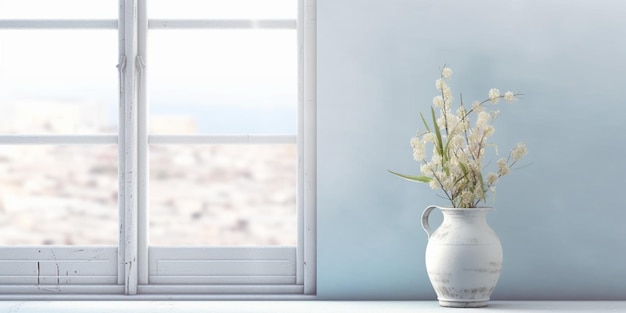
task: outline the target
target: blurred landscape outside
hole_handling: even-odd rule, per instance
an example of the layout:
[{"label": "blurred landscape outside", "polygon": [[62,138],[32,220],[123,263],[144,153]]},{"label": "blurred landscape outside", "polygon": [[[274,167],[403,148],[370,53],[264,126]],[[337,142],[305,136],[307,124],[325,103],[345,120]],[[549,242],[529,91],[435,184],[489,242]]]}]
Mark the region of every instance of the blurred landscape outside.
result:
[{"label": "blurred landscape outside", "polygon": [[[296,241],[296,146],[291,144],[261,145],[154,145],[150,147],[149,213],[151,245],[294,245]],[[116,145],[0,145],[0,245],[86,245],[97,244],[116,245],[118,238],[118,174]],[[53,107],[56,114],[64,114],[65,122],[57,127],[54,120],[39,119],[41,124],[37,125],[31,114],[13,115],[10,119],[20,125],[28,125],[30,133],[56,134],[70,125],[79,127],[96,108],[87,104],[78,109],[72,104],[50,103],[42,107]],[[176,127],[179,123],[168,123],[167,118],[161,117],[159,128]],[[2,134],[23,133],[14,129],[0,128]],[[177,134],[185,129],[175,128]],[[181,128],[189,128],[189,124],[183,124]]]},{"label": "blurred landscape outside", "polygon": [[[297,125],[297,59],[295,30],[249,30],[149,31],[147,68],[150,134],[295,134]],[[148,201],[150,245],[295,245],[297,238],[296,205],[296,182],[297,150],[295,144],[240,145],[235,144],[169,144],[149,146],[149,188]],[[118,84],[117,30],[0,30],[0,135],[57,135],[118,134]],[[0,145],[0,245],[118,245],[118,146],[97,144],[53,145]],[[84,6],[84,1],[60,0],[54,8],[42,0],[0,0],[0,18],[115,18],[117,1],[99,0]],[[230,8],[221,1],[186,1],[192,9],[172,18],[199,18],[193,5],[214,5],[230,16],[240,8],[268,7],[249,0],[232,1]],[[158,18],[165,16],[172,2],[151,0],[155,8],[162,7],[154,16]],[[83,8],[85,13],[67,17],[62,3]],[[270,0],[263,2],[280,6],[286,3],[295,16],[295,0]],[[46,10],[29,10],[40,6]],[[281,12],[277,18],[287,18]]]}]

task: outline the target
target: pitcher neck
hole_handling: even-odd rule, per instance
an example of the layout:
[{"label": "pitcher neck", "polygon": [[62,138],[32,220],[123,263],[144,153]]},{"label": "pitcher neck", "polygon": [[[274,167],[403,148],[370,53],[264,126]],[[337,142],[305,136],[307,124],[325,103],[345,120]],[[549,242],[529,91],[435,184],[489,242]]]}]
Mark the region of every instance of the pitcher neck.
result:
[{"label": "pitcher neck", "polygon": [[442,207],[441,210],[444,216],[453,217],[484,217],[490,212],[494,210],[494,208],[490,207],[466,208],[446,208]]}]

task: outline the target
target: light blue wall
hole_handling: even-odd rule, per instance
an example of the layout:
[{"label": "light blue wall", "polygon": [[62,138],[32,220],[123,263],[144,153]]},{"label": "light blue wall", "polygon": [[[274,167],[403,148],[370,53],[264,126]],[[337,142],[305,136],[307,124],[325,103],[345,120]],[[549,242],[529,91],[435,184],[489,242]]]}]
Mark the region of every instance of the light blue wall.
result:
[{"label": "light blue wall", "polygon": [[527,166],[500,181],[495,211],[488,220],[503,242],[506,263],[493,299],[626,299],[626,88],[626,2],[619,0],[574,1],[570,0],[483,0],[463,1],[441,0],[318,0],[318,296],[324,299],[435,299],[424,268],[425,235],[418,224],[422,208],[432,203],[447,204],[424,185],[410,183],[387,174],[386,169],[417,173],[417,165],[412,159],[409,140],[420,126],[419,112],[426,112],[435,93],[434,83],[441,65],[448,64],[454,71],[451,87],[456,96],[462,91],[465,100],[483,99],[490,87],[523,92],[524,98],[512,105],[501,104],[494,140],[505,151],[521,140],[528,145]]}]

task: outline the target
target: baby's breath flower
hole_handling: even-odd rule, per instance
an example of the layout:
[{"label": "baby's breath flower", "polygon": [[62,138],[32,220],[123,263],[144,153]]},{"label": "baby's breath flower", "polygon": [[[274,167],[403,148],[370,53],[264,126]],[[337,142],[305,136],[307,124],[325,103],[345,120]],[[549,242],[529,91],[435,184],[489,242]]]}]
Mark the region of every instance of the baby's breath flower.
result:
[{"label": "baby's breath flower", "polygon": [[497,161],[498,169],[498,173],[500,176],[504,176],[509,174],[510,173],[510,169],[505,159],[503,158],[502,158]]},{"label": "baby's breath flower", "polygon": [[471,192],[467,190],[464,190],[461,194],[461,200],[465,205],[462,206],[467,207],[473,202],[474,196],[475,195]]},{"label": "baby's breath flower", "polygon": [[454,177],[454,176],[449,175],[451,176],[446,175],[442,172],[440,172],[440,174],[438,176],[441,181],[441,188],[447,190],[452,190],[456,189],[454,188],[455,182],[453,181]]},{"label": "baby's breath flower", "polygon": [[492,136],[495,131],[495,128],[491,125],[486,125],[483,129],[483,134],[485,137],[489,137]]},{"label": "baby's breath flower", "polygon": [[436,89],[442,91],[444,89],[445,85],[446,85],[444,80],[442,79],[437,79],[435,83]]},{"label": "baby's breath flower", "polygon": [[438,152],[436,148],[433,148],[433,154],[431,160],[433,164],[437,164],[438,165],[442,163],[442,157]]},{"label": "baby's breath flower", "polygon": [[477,112],[481,112],[483,108],[479,101],[474,101],[472,104],[472,109],[473,111],[479,113]]},{"label": "baby's breath flower", "polygon": [[451,89],[445,84],[444,83],[442,91],[444,98],[446,106],[448,106],[449,107],[452,103],[453,97],[451,91]]},{"label": "baby's breath flower", "polygon": [[[464,137],[460,136],[453,136],[449,141],[450,144],[449,149],[453,150],[453,151],[457,150],[461,150],[463,145],[465,144],[465,140]],[[454,155],[454,157],[459,157],[456,155]]]},{"label": "baby's breath flower", "polygon": [[466,109],[463,107],[459,107],[456,111],[456,115],[460,118],[464,117],[466,113]]},{"label": "baby's breath flower", "polygon": [[422,140],[425,142],[435,142],[435,138],[436,138],[435,134],[431,133],[427,133],[423,135]]},{"label": "baby's breath flower", "polygon": [[[419,169],[422,175],[430,179],[428,183],[432,189],[441,189],[454,207],[475,207],[482,201],[487,201],[487,192],[495,192],[495,186],[501,177],[509,174],[512,166],[526,154],[526,146],[522,143],[518,144],[512,149],[507,158],[502,158],[496,161],[497,169],[483,177],[483,160],[488,146],[495,146],[495,155],[499,154],[496,146],[489,143],[489,137],[493,135],[495,128],[491,124],[497,117],[500,111],[494,110],[488,110],[482,105],[489,101],[494,104],[502,98],[508,102],[515,101],[516,94],[510,91],[501,95],[499,90],[495,88],[489,90],[487,99],[481,102],[477,101],[472,102],[471,109],[467,109],[462,105],[454,108],[452,92],[447,83],[453,73],[451,69],[445,67],[441,70],[440,77],[436,81],[435,85],[439,93],[432,101],[433,107],[439,114],[435,111],[434,121],[429,117],[423,121],[428,131],[411,138],[411,145],[414,159],[420,163]],[[432,152],[427,160],[426,151],[431,148]]]},{"label": "baby's breath flower", "polygon": [[458,116],[451,113],[450,112],[447,116],[448,130],[451,132],[455,131],[458,123],[460,122],[460,120]]},{"label": "baby's breath flower", "polygon": [[507,102],[511,103],[515,101],[515,94],[513,92],[509,91],[508,91],[504,94],[504,98]]},{"label": "baby's breath flower", "polygon": [[445,129],[446,127],[446,117],[444,116],[442,116],[437,119],[437,124],[441,129]]},{"label": "baby's breath flower", "polygon": [[434,190],[441,188],[441,187],[438,182],[434,179],[429,182],[429,184],[430,188]]},{"label": "baby's breath flower", "polygon": [[524,143],[518,143],[512,151],[511,154],[511,156],[515,162],[519,160],[526,155],[527,151],[526,146]]},{"label": "baby's breath flower", "polygon": [[458,127],[459,127],[458,131],[461,132],[467,132],[470,128],[470,123],[469,119],[465,118],[459,122]]},{"label": "baby's breath flower", "polygon": [[491,115],[487,112],[482,111],[480,112],[479,112],[476,123],[476,127],[478,128],[482,128],[486,126],[488,124],[491,117]]},{"label": "baby's breath flower", "polygon": [[494,88],[490,89],[488,94],[489,100],[492,103],[497,103],[497,100],[498,102],[500,95],[500,91],[498,90],[499,89]]},{"label": "baby's breath flower", "polygon": [[[485,152],[484,143],[482,145],[478,144],[477,144],[474,146],[472,146],[470,152],[472,156],[479,160],[484,156]],[[480,167],[476,168],[476,171],[480,171]]]},{"label": "baby's breath flower", "polygon": [[444,103],[443,97],[440,95],[434,97],[432,102],[434,106],[439,108],[442,107],[443,107]]},{"label": "baby's breath flower", "polygon": [[418,161],[422,161],[422,160],[426,159],[424,147],[425,148],[424,142],[423,142],[417,137],[413,137],[411,140],[411,145],[413,149],[413,154],[414,160]]}]

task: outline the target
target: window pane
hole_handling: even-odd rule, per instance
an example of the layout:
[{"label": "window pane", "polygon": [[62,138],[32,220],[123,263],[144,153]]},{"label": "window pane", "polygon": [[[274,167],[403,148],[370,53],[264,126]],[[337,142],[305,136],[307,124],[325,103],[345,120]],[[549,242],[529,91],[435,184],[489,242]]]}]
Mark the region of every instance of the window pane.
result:
[{"label": "window pane", "polygon": [[150,32],[148,61],[151,67],[148,72],[151,125],[153,132],[164,133],[198,132],[203,133],[270,133],[295,134],[297,122],[297,73],[296,32],[291,30],[160,30]]},{"label": "window pane", "polygon": [[0,112],[0,133],[62,133],[66,134],[95,133],[115,133],[117,129],[118,92],[117,51],[117,32],[113,30],[64,30],[60,31],[44,30],[0,30]]},{"label": "window pane", "polygon": [[116,245],[118,237],[118,215],[117,198],[118,182],[116,145],[77,145],[14,146],[0,145],[0,245]]},{"label": "window pane", "polygon": [[164,245],[296,245],[296,145],[153,145],[150,149],[150,194],[149,199],[151,244]]},{"label": "window pane", "polygon": [[159,19],[295,19],[297,16],[297,0],[149,0],[147,4],[149,17]]},{"label": "window pane", "polygon": [[0,0],[0,19],[116,19],[118,15],[118,0],[53,0]]}]

